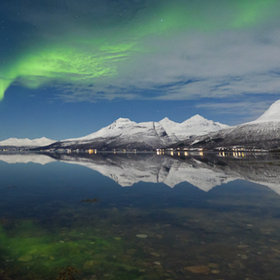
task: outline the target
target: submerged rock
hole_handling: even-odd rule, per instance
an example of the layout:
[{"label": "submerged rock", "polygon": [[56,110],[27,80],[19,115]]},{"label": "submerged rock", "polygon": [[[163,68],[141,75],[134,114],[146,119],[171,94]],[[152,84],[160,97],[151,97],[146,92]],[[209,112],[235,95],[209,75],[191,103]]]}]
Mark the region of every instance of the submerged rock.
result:
[{"label": "submerged rock", "polygon": [[146,234],[137,234],[136,237],[141,239],[145,239],[149,236]]},{"label": "submerged rock", "polygon": [[196,274],[209,274],[210,270],[208,266],[202,265],[199,265],[195,266],[189,266],[185,267],[185,270],[189,271]]},{"label": "submerged rock", "polygon": [[24,255],[26,256],[22,256],[18,258],[19,261],[24,262],[28,262],[32,260],[32,256],[30,255]]}]

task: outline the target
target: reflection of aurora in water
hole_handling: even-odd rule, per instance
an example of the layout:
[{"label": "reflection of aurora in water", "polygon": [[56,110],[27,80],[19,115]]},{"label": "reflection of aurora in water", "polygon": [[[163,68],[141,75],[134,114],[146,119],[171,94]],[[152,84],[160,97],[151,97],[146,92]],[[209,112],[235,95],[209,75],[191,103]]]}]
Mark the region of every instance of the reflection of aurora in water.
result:
[{"label": "reflection of aurora in water", "polygon": [[[242,279],[246,277],[254,279],[272,279],[279,274],[279,245],[280,231],[279,218],[280,212],[279,196],[265,187],[242,181],[234,181],[204,192],[186,183],[170,188],[160,183],[137,183],[130,188],[121,188],[113,181],[84,167],[55,162],[43,166],[36,164],[10,164],[0,163],[1,172],[0,197],[0,261],[0,276],[5,279],[54,279],[69,267],[77,271],[74,279],[237,279]],[[10,176],[16,172],[18,176]]]}]

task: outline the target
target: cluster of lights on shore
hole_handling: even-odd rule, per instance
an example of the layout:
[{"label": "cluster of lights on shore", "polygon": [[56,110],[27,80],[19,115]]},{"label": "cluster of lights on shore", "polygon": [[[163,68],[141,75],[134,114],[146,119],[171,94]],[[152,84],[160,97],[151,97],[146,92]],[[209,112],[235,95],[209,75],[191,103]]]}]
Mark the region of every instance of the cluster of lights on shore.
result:
[{"label": "cluster of lights on shore", "polygon": [[[172,149],[156,149],[156,154],[159,156],[170,155],[168,156],[186,157],[196,155],[194,156],[199,156],[203,157],[205,155],[205,151],[201,148],[190,150],[185,148],[183,149],[174,149],[170,148]],[[231,150],[221,149],[216,154],[220,157],[228,157],[241,158],[245,158],[246,156],[247,151],[243,148],[232,148]],[[113,149],[112,153],[115,154],[121,154],[132,153],[136,154],[138,150],[134,149],[133,150],[121,149],[122,150]],[[99,152],[97,151],[99,150],[91,148],[86,151],[89,155],[95,155]]]}]

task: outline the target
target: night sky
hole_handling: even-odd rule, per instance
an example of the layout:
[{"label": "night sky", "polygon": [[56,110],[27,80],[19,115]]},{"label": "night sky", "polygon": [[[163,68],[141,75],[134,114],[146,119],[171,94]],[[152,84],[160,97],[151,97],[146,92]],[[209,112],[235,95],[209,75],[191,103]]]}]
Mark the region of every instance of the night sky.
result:
[{"label": "night sky", "polygon": [[2,0],[0,4],[0,130],[0,140],[10,137],[25,137],[32,138],[44,136],[56,139],[83,136],[107,125],[119,117],[127,117],[135,121],[158,121],[166,116],[175,121],[183,121],[197,113],[209,119],[232,125],[252,120],[259,116],[268,106],[280,97],[280,1],[276,0],[130,0],[71,0],[65,1],[43,0]]}]

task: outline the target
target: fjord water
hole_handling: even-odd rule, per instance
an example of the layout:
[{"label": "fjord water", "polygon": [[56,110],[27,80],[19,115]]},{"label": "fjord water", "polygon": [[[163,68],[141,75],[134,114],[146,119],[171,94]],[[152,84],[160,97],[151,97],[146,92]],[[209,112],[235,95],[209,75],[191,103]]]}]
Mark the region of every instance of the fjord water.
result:
[{"label": "fjord water", "polygon": [[7,279],[140,279],[276,279],[280,273],[280,161],[277,155],[244,155],[240,158],[211,155],[177,158],[153,155],[96,155],[92,156],[46,155],[32,155],[0,155],[1,182],[0,187],[0,279]]}]

